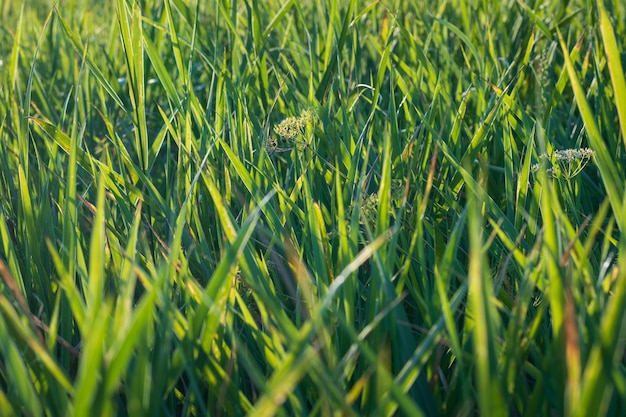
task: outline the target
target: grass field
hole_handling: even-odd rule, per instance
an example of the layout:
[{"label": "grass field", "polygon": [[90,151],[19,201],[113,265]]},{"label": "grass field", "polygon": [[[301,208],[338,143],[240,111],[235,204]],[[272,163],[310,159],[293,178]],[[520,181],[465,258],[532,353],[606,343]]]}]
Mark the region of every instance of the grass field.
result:
[{"label": "grass field", "polygon": [[0,416],[36,416],[561,416],[625,415],[626,411],[626,79],[626,3],[620,0],[439,0],[267,0],[121,0],[106,2],[79,0],[0,0]]}]

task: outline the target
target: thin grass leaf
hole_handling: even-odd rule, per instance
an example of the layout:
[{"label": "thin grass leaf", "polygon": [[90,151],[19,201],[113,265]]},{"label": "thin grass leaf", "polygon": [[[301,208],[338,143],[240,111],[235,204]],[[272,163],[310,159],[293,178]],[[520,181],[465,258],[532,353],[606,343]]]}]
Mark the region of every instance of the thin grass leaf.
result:
[{"label": "thin grass leaf", "polygon": [[617,109],[621,130],[621,135],[626,147],[626,78],[621,63],[621,54],[617,44],[615,34],[608,15],[604,6],[604,0],[599,0],[597,3],[600,20],[599,25],[603,41],[609,70],[614,92],[615,105]]},{"label": "thin grass leaf", "polygon": [[[23,354],[13,341],[13,337],[9,332],[5,320],[4,315],[0,315],[0,348],[4,361],[5,372],[12,382],[12,396],[16,397],[14,401],[20,405],[27,414],[34,416],[43,416],[43,412],[40,401],[36,394],[30,374],[29,370],[23,360]],[[9,302],[4,296],[0,296],[0,307],[4,310],[11,307],[5,305]],[[10,406],[3,409],[8,411],[13,408]]]},{"label": "thin grass leaf", "polygon": [[104,296],[106,254],[105,253],[106,240],[105,227],[105,196],[104,179],[101,177],[99,181],[96,208],[89,248],[89,280],[87,284],[88,293],[86,295],[87,319],[89,332],[91,332],[91,325],[95,324],[95,320],[100,311]]},{"label": "thin grass leaf", "polygon": [[145,342],[146,332],[152,324],[151,321],[153,317],[157,293],[153,290],[142,298],[133,309],[132,316],[126,319],[128,323],[123,332],[119,332],[116,339],[111,343],[111,347],[106,353],[107,361],[109,365],[102,384],[107,396],[111,396],[114,392],[121,380],[128,371],[128,365],[132,358],[136,354],[135,350],[137,346]]},{"label": "thin grass leaf", "polygon": [[102,382],[102,368],[104,358],[103,351],[106,343],[106,339],[109,328],[110,314],[112,310],[112,306],[110,302],[105,302],[101,304],[103,308],[96,311],[91,319],[91,328],[87,338],[84,339],[84,344],[82,349],[77,378],[75,385],[76,389],[76,394],[72,410],[77,415],[83,415],[90,414],[100,390]]},{"label": "thin grass leaf", "polygon": [[566,45],[561,35],[560,31],[557,30],[567,69],[572,87],[581,116],[585,124],[587,134],[592,148],[596,154],[596,161],[614,213],[618,216],[620,230],[626,229],[626,219],[621,215],[623,208],[621,197],[624,191],[623,185],[624,181],[620,177],[614,165],[613,159],[610,155],[595,121],[595,118],[588,103],[583,89],[578,79]]},{"label": "thin grass leaf", "polygon": [[[325,65],[324,73],[319,84],[316,89],[315,96],[318,102],[322,102],[329,89],[332,77],[336,70],[338,56],[340,55],[346,42],[350,25],[351,17],[356,5],[356,0],[350,0],[343,20],[342,27],[337,43],[336,47],[332,49],[334,53],[330,55],[330,59],[327,58],[323,61]],[[332,38],[332,32],[327,33],[327,41],[330,42]],[[329,55],[331,48],[327,45],[326,50]],[[335,2],[332,7],[336,6]]]},{"label": "thin grass leaf", "polygon": [[623,354],[626,316],[626,272],[621,261],[614,294],[602,318],[600,339],[595,342],[584,370],[582,378],[580,402],[577,407],[572,407],[573,415],[579,416],[606,414],[608,404],[604,401],[605,395],[609,395],[614,389],[610,370],[615,362],[619,360],[619,355]]},{"label": "thin grass leaf", "polygon": [[497,370],[497,349],[495,343],[499,326],[498,318],[492,304],[493,294],[492,285],[486,273],[483,242],[482,238],[481,193],[481,189],[469,199],[468,225],[470,241],[470,247],[468,277],[468,311],[467,316],[470,321],[466,325],[471,325],[474,352],[476,359],[476,374],[478,394],[478,404],[482,414],[499,415],[503,416],[507,415],[505,399],[501,390],[501,383]]},{"label": "thin grass leaf", "polygon": [[[2,319],[5,323],[9,324],[15,333],[11,340],[18,340],[28,346],[46,370],[66,392],[70,397],[74,392],[73,388],[68,378],[56,362],[54,358],[50,356],[46,346],[42,344],[38,336],[35,335],[35,331],[27,326],[22,319],[21,315],[15,311],[8,299],[2,295],[0,298],[0,309],[2,313]],[[11,348],[9,347],[9,353]]]},{"label": "thin grass leaf", "polygon": [[172,41],[172,49],[176,64],[177,69],[182,81],[182,85],[188,86],[188,75],[184,63],[181,52],[181,42],[178,36],[175,23],[169,2],[165,2],[164,5],[165,14],[168,22],[169,27],[169,31]]},{"label": "thin grass leaf", "polygon": [[78,54],[84,58],[90,70],[104,89],[120,108],[124,109],[125,107],[123,102],[100,69],[99,66],[87,52],[83,46],[78,36],[71,28],[63,18],[56,7],[54,10],[55,15],[60,21],[65,34]]},{"label": "thin grass leaf", "polygon": [[468,36],[452,23],[446,20],[435,17],[432,19],[440,24],[451,30],[454,34],[458,36],[461,41],[465,44],[470,51],[474,57],[477,65],[479,74],[484,74],[483,65],[483,61],[480,54],[476,48],[472,41]]}]

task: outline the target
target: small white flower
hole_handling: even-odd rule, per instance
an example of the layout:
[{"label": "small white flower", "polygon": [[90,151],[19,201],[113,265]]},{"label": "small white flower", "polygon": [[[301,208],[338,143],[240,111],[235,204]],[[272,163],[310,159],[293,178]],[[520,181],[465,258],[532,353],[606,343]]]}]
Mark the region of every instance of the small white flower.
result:
[{"label": "small white flower", "polygon": [[540,163],[534,164],[531,168],[532,173],[538,171],[542,163],[548,164],[546,172],[554,177],[562,177],[566,179],[571,179],[580,173],[596,153],[589,148],[578,148],[576,149],[555,150],[551,155],[545,153],[539,156]]}]

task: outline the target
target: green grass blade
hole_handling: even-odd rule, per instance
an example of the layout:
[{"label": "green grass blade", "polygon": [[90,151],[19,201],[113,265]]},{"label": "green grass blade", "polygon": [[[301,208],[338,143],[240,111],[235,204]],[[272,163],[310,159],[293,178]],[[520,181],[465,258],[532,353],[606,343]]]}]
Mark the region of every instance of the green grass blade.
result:
[{"label": "green grass blade", "polygon": [[114,90],[106,76],[101,71],[99,66],[83,46],[78,36],[71,28],[66,21],[60,14],[56,8],[55,13],[63,28],[65,34],[69,39],[71,41],[72,45],[79,55],[85,57],[85,60],[90,70],[94,75],[104,89],[120,108],[124,109],[125,107],[123,102],[119,96]]},{"label": "green grass blade", "polygon": [[89,262],[89,280],[87,284],[88,292],[86,295],[87,317],[87,325],[90,333],[92,330],[91,325],[95,325],[95,320],[101,309],[104,296],[105,276],[105,263],[106,259],[105,250],[106,243],[105,222],[105,196],[104,179],[100,178],[98,186],[98,191],[96,207],[96,212],[94,220],[90,243]]},{"label": "green grass blade", "polygon": [[501,382],[497,370],[497,350],[496,343],[499,321],[493,305],[493,291],[492,284],[487,273],[484,254],[481,207],[481,199],[482,189],[469,198],[468,224],[470,244],[468,275],[468,311],[467,316],[470,321],[466,325],[471,325],[474,353],[476,360],[476,375],[478,395],[478,404],[482,414],[505,416],[507,413],[504,396],[501,390]]},{"label": "green grass blade", "polygon": [[[13,341],[14,339],[9,332],[3,314],[0,318],[0,350],[4,359],[4,363],[5,371],[12,382],[11,395],[16,397],[14,401],[15,405],[22,407],[22,411],[29,415],[36,416],[43,416],[43,412],[40,401],[37,397],[29,371],[23,359],[22,353]],[[0,305],[3,310],[10,307],[6,306],[8,300],[0,295]],[[9,411],[11,407],[4,410]]]},{"label": "green grass blade", "polygon": [[604,5],[604,0],[597,1],[600,20],[599,24],[605,49],[605,53],[612,83],[614,92],[614,98],[621,128],[621,135],[626,147],[626,77],[621,62],[621,54],[618,47],[614,31]]},{"label": "green grass blade", "polygon": [[[565,58],[565,62],[576,101],[586,128],[591,147],[596,152],[596,161],[614,213],[621,217],[623,212],[622,197],[624,190],[623,181],[615,168],[614,161],[609,152],[595,121],[595,118],[587,101],[585,93],[579,81],[574,67],[569,55],[567,47],[560,33],[558,31],[560,44]],[[626,226],[623,219],[618,223],[621,229]]]}]

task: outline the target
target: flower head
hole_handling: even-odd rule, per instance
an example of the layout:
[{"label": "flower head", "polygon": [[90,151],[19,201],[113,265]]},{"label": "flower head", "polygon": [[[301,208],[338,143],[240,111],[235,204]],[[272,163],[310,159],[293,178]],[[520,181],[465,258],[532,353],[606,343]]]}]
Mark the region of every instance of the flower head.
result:
[{"label": "flower head", "polygon": [[306,144],[305,142],[296,140],[299,135],[303,134],[308,122],[309,123],[315,121],[317,117],[313,110],[306,109],[302,112],[300,116],[295,116],[289,117],[283,120],[273,128],[274,135],[271,135],[266,141],[265,146],[267,153],[280,152],[286,152]]},{"label": "flower head", "polygon": [[596,153],[589,148],[578,148],[553,151],[552,155],[545,153],[539,156],[540,162],[532,166],[531,171],[534,172],[538,171],[542,163],[547,163],[548,167],[546,171],[555,178],[562,177],[566,179],[571,179],[580,173]]},{"label": "flower head", "polygon": [[280,122],[278,125],[274,126],[274,133],[280,137],[284,140],[291,140],[298,136],[298,135],[302,133],[308,122],[313,121],[315,116],[312,110],[304,110],[299,117],[289,117]]}]

